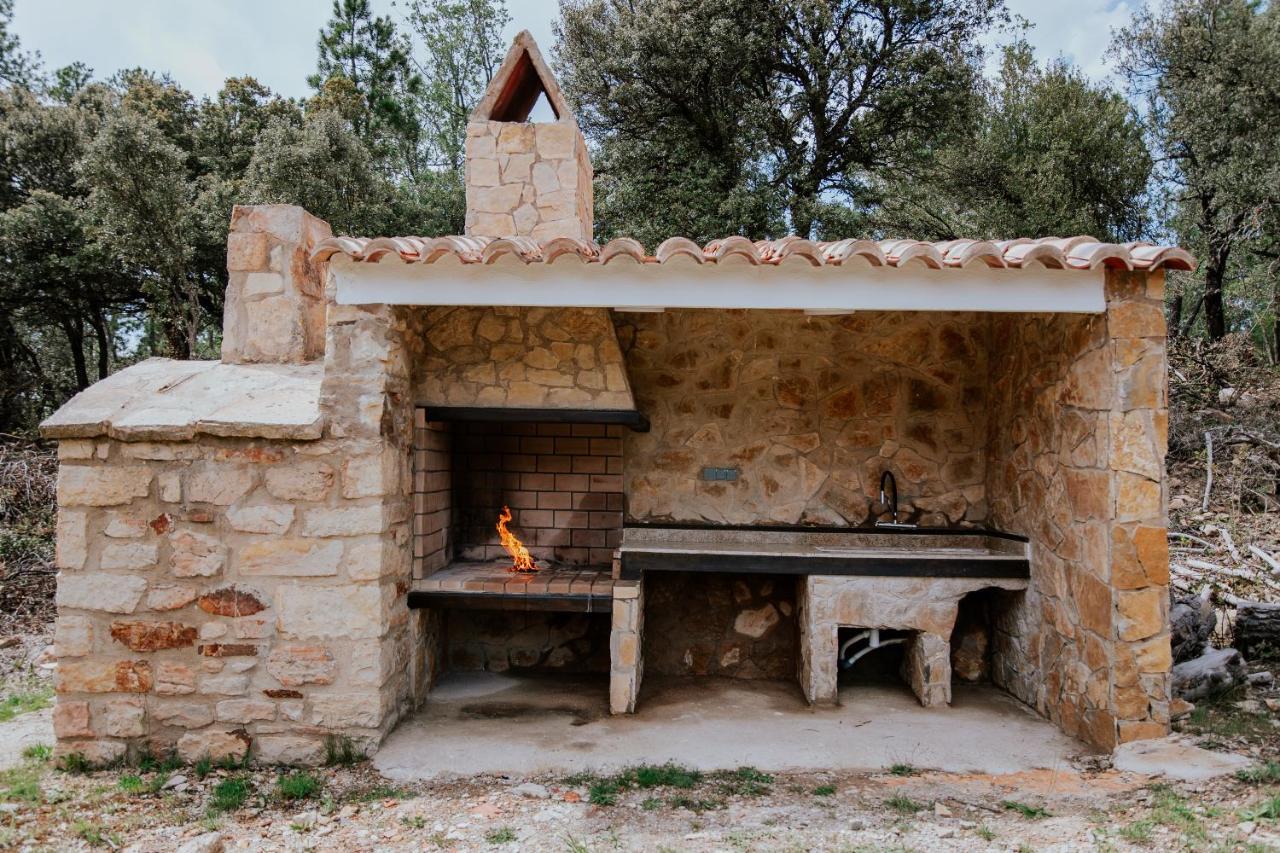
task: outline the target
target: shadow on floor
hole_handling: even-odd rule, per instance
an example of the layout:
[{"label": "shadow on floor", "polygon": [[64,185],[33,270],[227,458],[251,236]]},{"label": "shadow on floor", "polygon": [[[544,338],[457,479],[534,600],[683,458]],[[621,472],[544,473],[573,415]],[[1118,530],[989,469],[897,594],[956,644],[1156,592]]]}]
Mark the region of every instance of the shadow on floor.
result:
[{"label": "shadow on floor", "polygon": [[377,769],[403,781],[499,772],[522,776],[553,772],[614,769],[631,764],[675,761],[704,771],[750,765],[766,771],[817,769],[874,770],[901,762],[928,769],[1000,773],[1059,766],[1088,749],[995,688],[956,686],[952,708],[924,710],[903,685],[864,684],[841,687],[839,707],[811,709],[794,683],[711,678],[647,679],[637,715],[613,718],[607,714],[607,685],[603,677],[521,676],[487,673],[458,673],[445,675],[420,712],[402,722],[373,759]]}]

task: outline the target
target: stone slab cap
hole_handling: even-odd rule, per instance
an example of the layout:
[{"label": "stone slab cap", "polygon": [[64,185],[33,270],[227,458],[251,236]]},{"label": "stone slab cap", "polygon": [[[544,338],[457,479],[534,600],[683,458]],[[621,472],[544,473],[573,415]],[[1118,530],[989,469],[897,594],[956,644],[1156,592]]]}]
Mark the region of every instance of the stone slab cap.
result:
[{"label": "stone slab cap", "polygon": [[545,95],[558,121],[576,124],[558,83],[545,61],[534,39],[528,30],[523,30],[515,38],[506,56],[493,77],[484,95],[469,118],[470,122],[504,121],[509,122],[523,122],[527,119],[540,93]]},{"label": "stone slab cap", "polygon": [[303,440],[318,439],[324,432],[319,402],[323,367],[322,363],[295,365],[275,364],[253,365],[152,358],[120,371],[80,392],[40,425],[42,436],[55,439],[108,436],[123,441],[164,440],[189,440],[198,434],[218,436]]}]

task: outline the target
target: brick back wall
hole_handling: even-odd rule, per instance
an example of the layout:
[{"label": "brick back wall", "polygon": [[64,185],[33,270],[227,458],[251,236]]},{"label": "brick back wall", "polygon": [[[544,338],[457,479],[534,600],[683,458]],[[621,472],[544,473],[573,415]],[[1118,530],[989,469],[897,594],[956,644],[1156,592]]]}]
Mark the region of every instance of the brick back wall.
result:
[{"label": "brick back wall", "polygon": [[[428,448],[424,461],[428,466],[451,461],[451,471],[437,472],[436,482],[452,481],[451,503],[446,513],[431,514],[425,507],[440,504],[415,493],[423,552],[424,571],[440,560],[430,546],[444,539],[446,563],[451,545],[452,557],[471,560],[505,559],[494,524],[504,504],[514,515],[510,526],[536,557],[581,565],[608,565],[620,541],[624,505],[622,490],[622,426],[589,424],[473,422],[453,425],[451,452],[434,455]],[[434,440],[431,429],[420,431],[422,449]],[[432,471],[426,470],[417,482],[432,483]],[[452,530],[440,528],[451,523]]]},{"label": "brick back wall", "polygon": [[414,435],[414,578],[427,577],[447,565],[452,558],[452,436],[451,423],[427,422],[425,409],[420,408],[415,411]]}]

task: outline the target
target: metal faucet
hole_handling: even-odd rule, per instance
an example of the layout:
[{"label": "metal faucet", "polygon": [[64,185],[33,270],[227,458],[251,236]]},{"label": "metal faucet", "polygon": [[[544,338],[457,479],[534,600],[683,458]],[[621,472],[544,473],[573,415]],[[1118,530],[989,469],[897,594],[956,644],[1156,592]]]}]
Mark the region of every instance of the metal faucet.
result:
[{"label": "metal faucet", "polygon": [[[918,525],[907,523],[899,523],[898,518],[898,490],[895,477],[891,471],[887,469],[881,475],[879,487],[879,500],[881,504],[887,506],[891,515],[891,521],[876,521],[875,526],[880,527],[905,528],[913,528]],[[892,500],[886,500],[886,484],[892,487]]]}]

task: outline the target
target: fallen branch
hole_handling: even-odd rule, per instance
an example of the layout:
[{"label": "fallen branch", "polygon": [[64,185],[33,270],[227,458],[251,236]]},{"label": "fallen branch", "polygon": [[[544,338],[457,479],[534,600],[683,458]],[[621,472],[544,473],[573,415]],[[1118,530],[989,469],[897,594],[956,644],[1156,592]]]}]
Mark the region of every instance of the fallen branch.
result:
[{"label": "fallen branch", "polygon": [[1257,546],[1251,544],[1247,547],[1252,553],[1267,564],[1274,573],[1280,574],[1280,560]]},{"label": "fallen branch", "polygon": [[1213,445],[1212,430],[1205,430],[1204,435],[1207,456],[1206,471],[1206,479],[1204,493],[1202,501],[1202,512],[1207,512],[1209,507],[1210,496],[1213,483]]},{"label": "fallen branch", "polygon": [[1194,542],[1202,546],[1211,550],[1217,550],[1217,546],[1205,539],[1180,531],[1168,530],[1166,536],[1179,538]]},{"label": "fallen branch", "polygon": [[1218,527],[1208,528],[1208,530],[1213,530],[1219,535],[1234,561],[1240,562],[1242,558],[1229,531],[1224,527]]}]

